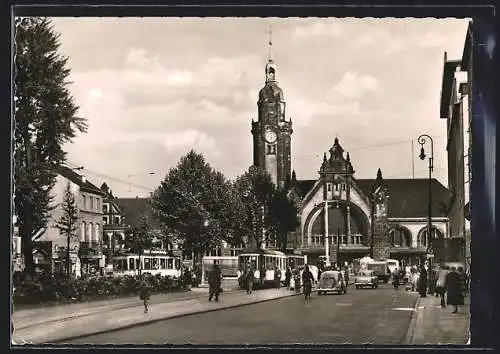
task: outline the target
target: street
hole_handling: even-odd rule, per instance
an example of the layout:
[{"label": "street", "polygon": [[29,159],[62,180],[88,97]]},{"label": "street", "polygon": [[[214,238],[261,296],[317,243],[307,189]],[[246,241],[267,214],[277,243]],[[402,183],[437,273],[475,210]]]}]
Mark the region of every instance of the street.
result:
[{"label": "street", "polygon": [[[360,344],[366,343],[377,344],[402,344],[407,334],[411,316],[417,297],[416,293],[409,293],[401,289],[395,290],[389,285],[382,285],[377,289],[369,289],[357,290],[351,285],[346,295],[318,295],[314,293],[311,300],[304,300],[303,296],[292,297],[230,309],[172,319],[118,331],[101,334],[64,342],[74,344],[199,344],[265,344],[326,343],[341,344],[345,343]],[[224,294],[220,299],[224,302]]]}]

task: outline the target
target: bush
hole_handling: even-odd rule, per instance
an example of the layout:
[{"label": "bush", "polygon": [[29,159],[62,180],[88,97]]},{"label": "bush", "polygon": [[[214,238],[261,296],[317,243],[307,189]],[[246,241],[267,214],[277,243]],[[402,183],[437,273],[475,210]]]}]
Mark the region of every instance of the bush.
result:
[{"label": "bush", "polygon": [[[66,276],[54,275],[37,275],[30,279],[22,275],[16,274],[13,279],[15,289],[13,299],[15,305],[33,305],[37,304],[79,302],[123,296],[128,296],[137,295],[141,284],[142,278],[138,276],[108,277],[68,278]],[[149,284],[152,293],[160,293],[176,291],[183,289],[183,285],[180,279],[169,277],[158,276],[145,276],[144,279]]]}]

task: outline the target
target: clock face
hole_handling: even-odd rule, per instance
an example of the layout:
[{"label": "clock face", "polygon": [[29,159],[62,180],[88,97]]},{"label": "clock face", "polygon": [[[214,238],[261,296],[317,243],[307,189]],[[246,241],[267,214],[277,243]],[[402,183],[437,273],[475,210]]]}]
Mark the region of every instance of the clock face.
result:
[{"label": "clock face", "polygon": [[267,130],[265,134],[265,139],[270,143],[274,143],[276,140],[276,134],[275,132],[271,130]]}]

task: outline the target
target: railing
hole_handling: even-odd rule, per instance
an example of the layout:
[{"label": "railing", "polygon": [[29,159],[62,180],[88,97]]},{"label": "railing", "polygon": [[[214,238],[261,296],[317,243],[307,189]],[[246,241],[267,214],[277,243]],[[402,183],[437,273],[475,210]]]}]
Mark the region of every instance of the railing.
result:
[{"label": "railing", "polygon": [[[363,239],[367,239],[360,234],[355,235],[351,235],[349,241],[347,235],[332,235],[328,237],[329,245],[333,246],[337,245],[339,238],[340,240],[340,246],[364,246]],[[318,247],[322,248],[325,247],[325,235],[313,235],[308,243],[306,238],[304,246],[309,247]]]}]

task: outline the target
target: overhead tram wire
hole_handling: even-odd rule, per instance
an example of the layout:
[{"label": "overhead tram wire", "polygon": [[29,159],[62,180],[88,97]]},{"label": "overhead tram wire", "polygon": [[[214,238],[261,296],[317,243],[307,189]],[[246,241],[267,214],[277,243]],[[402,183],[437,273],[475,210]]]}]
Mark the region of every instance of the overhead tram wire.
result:
[{"label": "overhead tram wire", "polygon": [[[412,139],[407,139],[409,140],[402,140],[385,143],[371,145],[358,147],[357,148],[349,149],[348,148],[349,152],[376,148],[380,148],[388,146],[400,145],[405,144],[410,144],[412,143]],[[303,159],[307,158],[320,157],[323,155],[319,154],[314,154],[308,155],[310,154],[306,155],[295,155],[294,158],[299,158]],[[441,138],[445,137],[445,135],[439,135],[441,136],[437,136],[435,140],[439,140]]]},{"label": "overhead tram wire", "polygon": [[[111,176],[96,172],[97,171],[90,170],[86,168],[83,168],[83,170],[95,176],[119,183],[124,184],[135,187],[136,188],[151,192],[155,188],[148,187],[141,185],[122,180]],[[72,165],[77,166],[79,166],[73,163],[67,162],[68,165]]]}]

